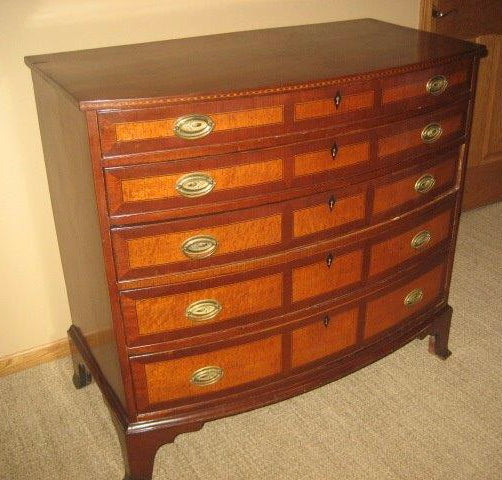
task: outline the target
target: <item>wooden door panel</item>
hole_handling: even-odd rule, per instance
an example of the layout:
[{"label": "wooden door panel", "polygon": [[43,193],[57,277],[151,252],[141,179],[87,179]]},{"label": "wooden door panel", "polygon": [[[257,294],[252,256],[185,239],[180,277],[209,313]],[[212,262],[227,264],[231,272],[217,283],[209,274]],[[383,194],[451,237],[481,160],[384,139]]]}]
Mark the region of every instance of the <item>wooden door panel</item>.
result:
[{"label": "wooden door panel", "polygon": [[[502,2],[499,0],[427,0],[422,2],[420,25],[423,29],[449,36],[465,39],[474,38],[485,33],[502,33]],[[433,16],[433,10],[440,12],[435,15],[445,15],[443,16]]]}]

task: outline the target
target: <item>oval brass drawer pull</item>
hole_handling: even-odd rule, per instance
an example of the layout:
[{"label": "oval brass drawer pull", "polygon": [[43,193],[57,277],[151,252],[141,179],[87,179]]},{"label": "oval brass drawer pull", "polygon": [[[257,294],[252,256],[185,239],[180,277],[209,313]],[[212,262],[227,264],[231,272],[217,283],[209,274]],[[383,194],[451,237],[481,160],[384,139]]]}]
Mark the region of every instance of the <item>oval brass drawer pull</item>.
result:
[{"label": "oval brass drawer pull", "polygon": [[423,247],[429,243],[432,237],[430,231],[424,230],[415,235],[411,241],[411,247],[415,249],[419,249]]},{"label": "oval brass drawer pull", "polygon": [[446,89],[448,85],[448,81],[446,77],[442,75],[437,75],[430,78],[426,85],[426,90],[428,94],[435,95],[439,95],[443,93]]},{"label": "oval brass drawer pull", "polygon": [[214,318],[220,313],[222,309],[222,305],[216,300],[212,299],[204,299],[191,303],[186,309],[185,314],[188,319],[194,322],[204,322],[210,320]]},{"label": "oval brass drawer pull", "polygon": [[210,256],[217,250],[218,246],[218,241],[214,237],[210,236],[205,236],[201,235],[192,237],[183,242],[182,246],[182,250],[185,256],[189,258],[196,259],[200,259],[205,258]]},{"label": "oval brass drawer pull", "polygon": [[207,366],[199,369],[193,372],[191,378],[191,383],[197,386],[207,386],[213,384],[217,382],[222,378],[224,373],[222,368],[217,366]]},{"label": "oval brass drawer pull", "polygon": [[199,172],[195,172],[183,176],[178,179],[175,187],[179,194],[185,197],[193,198],[205,196],[213,190],[216,184],[213,178],[209,175]]},{"label": "oval brass drawer pull", "polygon": [[197,139],[202,138],[210,134],[214,127],[214,122],[209,116],[200,114],[190,114],[178,118],[174,125],[174,132],[176,136],[185,139]]},{"label": "oval brass drawer pull", "polygon": [[416,182],[414,187],[417,193],[426,193],[430,191],[434,186],[436,182],[435,178],[433,175],[429,174],[424,174],[426,175],[421,176]]},{"label": "oval brass drawer pull", "polygon": [[437,141],[441,136],[443,131],[441,125],[437,123],[430,123],[423,128],[421,135],[422,141],[425,143],[431,143]]},{"label": "oval brass drawer pull", "polygon": [[423,290],[417,288],[409,292],[404,299],[404,305],[409,306],[413,306],[417,304],[422,300],[424,295]]}]

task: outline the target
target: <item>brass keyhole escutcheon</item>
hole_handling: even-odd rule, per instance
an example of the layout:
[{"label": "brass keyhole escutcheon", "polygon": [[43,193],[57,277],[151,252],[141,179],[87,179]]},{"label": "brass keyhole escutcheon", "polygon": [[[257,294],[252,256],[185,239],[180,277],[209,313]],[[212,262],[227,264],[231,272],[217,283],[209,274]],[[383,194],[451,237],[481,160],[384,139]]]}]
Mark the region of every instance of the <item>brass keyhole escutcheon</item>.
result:
[{"label": "brass keyhole escutcheon", "polygon": [[325,315],[323,319],[323,324],[325,327],[329,327],[328,326],[330,322],[330,318],[329,315]]},{"label": "brass keyhole escutcheon", "polygon": [[331,153],[332,159],[336,159],[335,158],[338,152],[338,147],[336,143],[335,142],[331,148]]},{"label": "brass keyhole escutcheon", "polygon": [[328,204],[330,211],[333,211],[336,201],[336,199],[333,195],[329,198],[328,203]]},{"label": "brass keyhole escutcheon", "polygon": [[330,268],[333,262],[334,258],[332,254],[330,252],[326,258],[326,263],[328,267],[329,268]]},{"label": "brass keyhole escutcheon", "polygon": [[337,109],[339,108],[341,104],[342,98],[340,91],[337,91],[335,96],[334,98],[335,108]]}]

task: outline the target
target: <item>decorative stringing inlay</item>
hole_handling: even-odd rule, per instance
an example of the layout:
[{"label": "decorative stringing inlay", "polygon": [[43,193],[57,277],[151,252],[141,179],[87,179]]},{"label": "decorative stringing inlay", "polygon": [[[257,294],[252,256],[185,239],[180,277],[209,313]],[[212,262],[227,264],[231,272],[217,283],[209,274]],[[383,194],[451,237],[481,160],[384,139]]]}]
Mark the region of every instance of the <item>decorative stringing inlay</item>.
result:
[{"label": "decorative stringing inlay", "polygon": [[[284,122],[284,107],[281,105],[276,106],[222,113],[208,114],[214,123],[213,132],[223,131],[275,124],[279,124]],[[119,142],[125,142],[158,138],[175,137],[174,126],[178,118],[165,119],[134,122],[119,123],[115,125],[116,140]]]}]

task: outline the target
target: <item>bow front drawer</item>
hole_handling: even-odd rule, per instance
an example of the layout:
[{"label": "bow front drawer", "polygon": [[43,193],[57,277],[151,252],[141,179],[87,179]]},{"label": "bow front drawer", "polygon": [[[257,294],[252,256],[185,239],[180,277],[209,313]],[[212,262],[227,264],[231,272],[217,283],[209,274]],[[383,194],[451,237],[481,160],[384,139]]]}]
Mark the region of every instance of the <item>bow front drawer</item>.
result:
[{"label": "bow front drawer", "polygon": [[422,108],[433,105],[446,104],[460,95],[469,93],[471,84],[472,66],[470,58],[462,61],[450,63],[414,72],[387,77],[382,80],[382,104],[385,111],[402,111],[403,109]]},{"label": "bow front drawer", "polygon": [[[263,138],[328,127],[378,115],[375,102],[378,82],[357,83],[304,90],[289,94],[267,95],[229,100],[197,102],[164,107],[139,110],[104,111],[98,114],[103,157],[177,149],[176,158],[200,156],[208,147]],[[207,147],[200,151],[201,146]]]},{"label": "bow front drawer", "polygon": [[218,393],[222,394],[227,390],[280,374],[282,370],[282,344],[281,335],[274,335],[259,340],[194,355],[182,356],[172,359],[163,359],[158,356],[131,359],[131,366],[136,395],[137,406],[140,411],[144,411],[154,406],[189,397],[197,397]]},{"label": "bow front drawer", "polygon": [[239,320],[247,323],[265,315],[272,317],[283,309],[284,279],[283,271],[251,277],[249,273],[232,280],[210,279],[193,283],[121,292],[121,305],[129,343],[143,343],[147,337],[151,342],[155,335],[160,339],[166,335],[189,336],[208,331],[215,331],[232,321]]},{"label": "bow front drawer", "polygon": [[429,214],[427,218],[419,223],[416,222],[412,228],[408,228],[402,233],[394,233],[390,238],[388,233],[386,240],[376,240],[370,249],[370,258],[369,275],[371,276],[383,273],[404,262],[420,257],[424,257],[435,247],[449,238],[452,226],[453,213],[451,208],[438,214],[434,209],[435,215]]},{"label": "bow front drawer", "polygon": [[116,229],[111,232],[118,277],[123,279],[150,276],[174,271],[195,269],[267,253],[279,249],[283,241],[283,214],[280,208],[267,206],[251,211],[237,212],[209,217],[202,217],[189,221],[183,220],[143,226]]},{"label": "bow front drawer", "polygon": [[328,237],[335,233],[340,233],[364,224],[366,215],[366,183],[349,188],[326,192],[321,194],[265,206],[183,220],[177,220],[155,224],[116,228],[112,229],[112,241],[118,279],[123,280],[154,276],[173,272],[193,270],[266,255],[310,242],[315,238]]},{"label": "bow front drawer", "polygon": [[379,159],[389,161],[393,157],[402,157],[429,154],[457,139],[461,139],[465,134],[467,110],[465,104],[461,103],[455,106],[417,117],[385,127],[379,130],[377,149]]},{"label": "bow front drawer", "polygon": [[424,310],[434,302],[439,300],[444,293],[444,287],[445,263],[433,268],[427,272],[408,281],[404,284],[397,286],[390,292],[367,302],[364,332],[364,338],[372,337],[402,323],[410,317]]},{"label": "bow front drawer", "polygon": [[374,181],[373,219],[376,220],[401,213],[423,204],[430,202],[455,185],[457,173],[457,168],[459,153],[457,149],[442,155],[435,156],[432,161],[425,162],[413,168],[404,170]]}]

